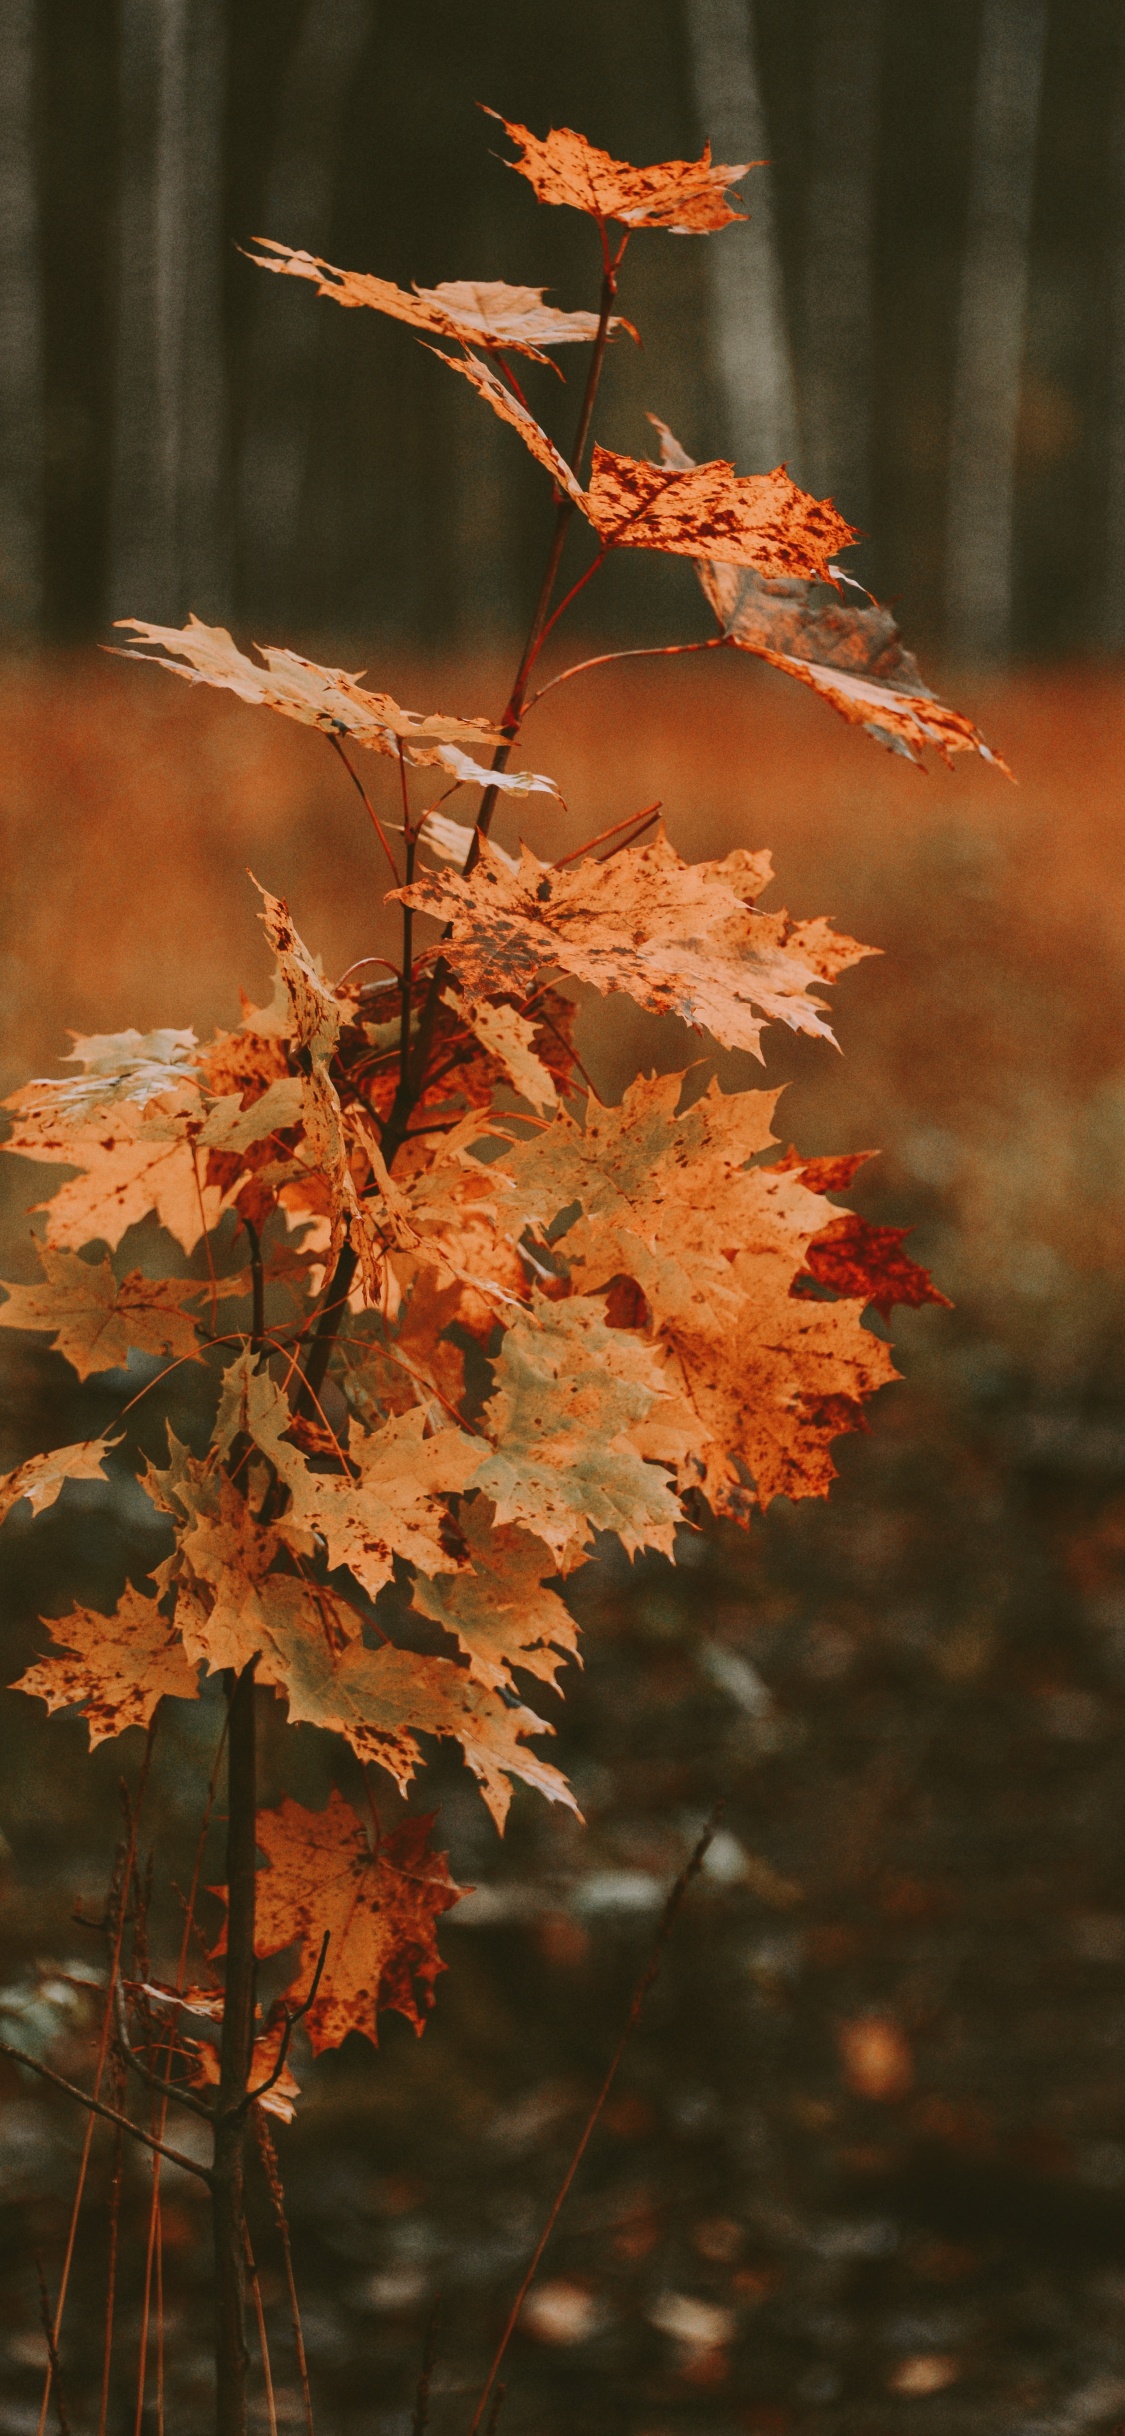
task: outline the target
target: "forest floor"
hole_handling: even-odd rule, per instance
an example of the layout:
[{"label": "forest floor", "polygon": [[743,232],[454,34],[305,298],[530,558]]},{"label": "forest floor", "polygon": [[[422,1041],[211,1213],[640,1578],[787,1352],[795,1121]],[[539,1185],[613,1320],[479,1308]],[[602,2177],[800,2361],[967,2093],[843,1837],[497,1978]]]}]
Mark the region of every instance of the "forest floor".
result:
[{"label": "forest floor", "polygon": [[[1061,2436],[1109,2430],[1125,2419],[1125,871],[1120,845],[1125,686],[1065,674],[994,687],[979,713],[1022,783],[973,767],[923,780],[771,683],[725,670],[634,677],[614,695],[556,711],[534,751],[564,782],[563,847],[659,794],[683,852],[772,845],[783,899],[883,948],[838,988],[842,1057],[785,1039],[769,1052],[784,1137],[810,1152],[884,1146],[851,1195],[868,1216],[900,1224],[957,1308],[900,1315],[893,1331],[905,1382],[879,1399],[869,1436],[843,1442],[831,1500],[685,1541],[680,1567],[600,1557],[575,1586],[587,1631],[558,1730],[587,1826],[520,1796],[502,1846],[462,1772],[441,1765],[420,1794],[472,1895],[442,1925],[447,1972],[423,2040],[389,2016],[378,2054],[356,2041],[310,2070],[297,2124],[279,2134],[320,2436],[407,2436],[426,2323],[439,2301],[433,2436],[464,2436],[488,2355],[617,2034],[667,1887],[717,1797],[726,1814],[508,2357],[503,2436]],[[238,979],[260,998],[266,969],[243,865],[281,894],[331,972],[378,945],[375,858],[320,740],[104,665],[17,670],[0,696],[10,933],[0,941],[7,1087],[57,1056],[63,1030],[236,1019]],[[84,1732],[13,1696],[1,1708],[0,2032],[80,2060],[94,1940],[71,1916],[105,1898],[121,1773],[136,1776],[137,1736],[84,1759]],[[35,2436],[43,2367],[34,2253],[56,2291],[83,2122],[14,2072],[0,2091],[0,2436]],[[5,1530],[0,1588],[6,1678],[36,1645],[30,1616],[110,1583],[137,1519],[95,1491],[64,1532],[14,1519]],[[163,2180],[163,2414],[175,2436],[206,2428],[206,2217],[193,2183],[170,2169]],[[96,2427],[112,2143],[98,2138],[63,2342],[63,2388],[74,2432]],[[186,1875],[217,1721],[210,1701],[177,1711],[154,1763],[148,1820],[160,1878]],[[3,1462],[90,1427],[109,1390],[76,1391],[56,1359],[3,1334]],[[128,2165],[111,2430],[133,2431],[148,2169]],[[682,1034],[612,1006],[584,1019],[587,1060],[612,1092],[635,1061],[682,1062]],[[275,2230],[261,2189],[253,2218],[283,2428],[302,2425]],[[386,672],[424,706],[490,707],[485,671]],[[320,1736],[297,1731],[288,1782],[322,1800],[334,1765]],[[6,1178],[5,1273],[26,1260],[25,1174]],[[141,2434],[161,2426],[155,2325]],[[266,1792],[281,1792],[281,1734],[269,1731]]]}]

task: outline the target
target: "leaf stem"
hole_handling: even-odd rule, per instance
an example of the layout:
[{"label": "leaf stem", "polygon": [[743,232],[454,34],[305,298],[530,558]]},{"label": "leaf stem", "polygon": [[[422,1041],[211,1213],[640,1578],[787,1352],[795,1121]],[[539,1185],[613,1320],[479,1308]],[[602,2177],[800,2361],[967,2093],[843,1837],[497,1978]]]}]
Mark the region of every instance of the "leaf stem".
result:
[{"label": "leaf stem", "polygon": [[[559,498],[543,577],[521,657],[500,723],[506,740],[494,752],[492,770],[505,770],[520,727],[529,678],[548,616],[563,550],[576,504],[568,493]],[[576,475],[580,477],[603,367],[617,288],[617,275],[628,238],[628,231],[615,255],[610,252],[603,227],[601,231],[604,266],[597,328],[570,462]],[[484,793],[465,869],[470,872],[479,853],[478,839],[489,834],[498,792],[494,785]]]},{"label": "leaf stem", "polygon": [[372,803],[339,738],[328,731],[322,730],[330,744],[337,754],[363,802],[394,875],[396,886],[400,884],[400,876],[395,858],[381,823]]}]

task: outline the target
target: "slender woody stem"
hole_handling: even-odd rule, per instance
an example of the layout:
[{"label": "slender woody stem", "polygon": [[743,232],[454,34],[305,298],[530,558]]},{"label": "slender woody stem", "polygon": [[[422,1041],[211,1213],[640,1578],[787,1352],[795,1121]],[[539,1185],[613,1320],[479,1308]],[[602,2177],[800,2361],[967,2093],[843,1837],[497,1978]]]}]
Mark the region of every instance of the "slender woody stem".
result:
[{"label": "slender woody stem", "polygon": [[[412,993],[412,922],[409,908],[404,909],[402,974],[404,1018],[400,1042],[400,1078],[396,1098],[383,1129],[382,1154],[389,1170],[406,1138],[410,1116],[422,1090],[438,1006],[447,971],[439,952],[422,1006],[412,1053],[410,1047],[409,1003]],[[493,752],[492,770],[503,772],[518,734],[532,671],[545,628],[575,503],[566,493],[560,497],[539,594],[500,725],[505,739]],[[571,458],[573,470],[580,475],[604,363],[619,271],[629,232],[612,254],[604,225],[600,229],[604,266],[597,327]],[[315,1396],[322,1386],[359,1261],[351,1244],[342,1246],[303,1370],[308,1395]],[[466,861],[467,874],[479,857],[480,839],[489,832],[499,790],[494,785],[485,790]],[[349,761],[337,743],[337,748],[378,829],[376,816]],[[413,876],[413,845],[408,812],[406,819],[407,885]]]},{"label": "slender woody stem", "polygon": [[[540,590],[517,671],[500,724],[506,740],[494,752],[492,767],[497,772],[505,769],[520,726],[530,675],[546,621],[576,501],[565,493],[558,500],[555,523]],[[603,231],[604,267],[598,322],[571,460],[575,474],[580,475],[603,367],[624,242],[614,257],[605,245]],[[470,871],[479,853],[479,838],[488,834],[494,813],[498,790],[492,786],[484,793],[466,866]]]},{"label": "slender woody stem", "polygon": [[217,2436],[247,2436],[247,2354],[245,2319],[246,2298],[243,2235],[243,2195],[246,2098],[252,2063],[255,1992],[255,1884],[256,1764],[254,1660],[240,1674],[228,1673],[228,1815],[226,1861],[228,1913],[223,2020],[211,2174],[216,2300],[215,2363]]}]

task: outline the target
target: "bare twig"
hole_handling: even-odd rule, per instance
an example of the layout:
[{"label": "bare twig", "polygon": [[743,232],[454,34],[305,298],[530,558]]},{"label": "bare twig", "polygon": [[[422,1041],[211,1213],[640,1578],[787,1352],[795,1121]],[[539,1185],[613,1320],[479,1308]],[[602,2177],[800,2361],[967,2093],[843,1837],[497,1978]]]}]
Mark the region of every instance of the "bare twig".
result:
[{"label": "bare twig", "polygon": [[293,2031],[298,2022],[307,2014],[315,2000],[325,1965],[331,1932],[325,1930],[309,1991],[300,2005],[292,2009],[287,2008],[285,2024],[275,2065],[268,2078],[256,2087],[248,2088],[243,2103],[244,2111],[266,2095],[279,2081],[284,2070]]},{"label": "bare twig", "polygon": [[148,2088],[166,2100],[173,2100],[209,2122],[212,2118],[212,2111],[208,2104],[191,2091],[159,2076],[146,2066],[129,2040],[124,1991],[119,1982],[114,1992],[118,2039],[126,2062]]},{"label": "bare twig", "polygon": [[128,2117],[78,2087],[43,2063],[6,2042],[0,2041],[0,2053],[41,2076],[76,2101],[90,2113],[114,2124],[171,2162],[209,2184],[211,2179],[209,2169],[150,2134]]},{"label": "bare twig", "polygon": [[628,831],[635,831],[640,835],[662,811],[662,802],[659,798],[653,804],[634,815],[629,816],[587,841],[583,845],[556,859],[553,868],[560,869],[592,852],[595,847]]},{"label": "bare twig", "polygon": [[425,2436],[428,2425],[432,2378],[436,2359],[437,2336],[441,2303],[435,2300],[428,2317],[424,2339],[423,2354],[411,2426],[411,2436]]},{"label": "bare twig", "polygon": [[394,875],[395,885],[399,885],[401,876],[393,853],[379,818],[356,771],[353,767],[338,737],[323,730],[327,735],[327,739],[341,761],[364,804]]},{"label": "bare twig", "polygon": [[70,2436],[70,2425],[61,2383],[58,2347],[43,2263],[40,2253],[36,2250],[34,2257],[37,2279],[41,2321],[53,2375],[55,2406],[60,2436]]},{"label": "bare twig", "polygon": [[243,2220],[243,2238],[247,2277],[253,2300],[264,2383],[270,2436],[279,2436],[272,2369],[259,2276],[247,2225]]},{"label": "bare twig", "polygon": [[259,2108],[251,2116],[263,2169],[269,2190],[275,2222],[281,2240],[295,2349],[304,2405],[306,2436],[315,2436],[308,2368],[293,2266],[289,2229],[276,2153],[265,2116]]},{"label": "bare twig", "polygon": [[690,1857],[668,1895],[649,1957],[635,1988],[626,2020],[602,2083],[590,2111],[509,2314],[480,2395],[468,2435],[477,2436],[501,2366],[524,2303],[579,2166],[606,2103],[618,2069],[641,2014],[647,1996],[657,1976],[666,1944],[690,1885],[699,1872],[724,1810],[721,1802],[715,1808]]},{"label": "bare twig", "polygon": [[552,690],[576,676],[607,664],[636,657],[665,656],[681,656],[685,654],[718,649],[730,644],[734,638],[724,633],[702,641],[658,647],[638,647],[599,654],[568,667],[542,685],[528,700],[525,706],[525,716]]}]

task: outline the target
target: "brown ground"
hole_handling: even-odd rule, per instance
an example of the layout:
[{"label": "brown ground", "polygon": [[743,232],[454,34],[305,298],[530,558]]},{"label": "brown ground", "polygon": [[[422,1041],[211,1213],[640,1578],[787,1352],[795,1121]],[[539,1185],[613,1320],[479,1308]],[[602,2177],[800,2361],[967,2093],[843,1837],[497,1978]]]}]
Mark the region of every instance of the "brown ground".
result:
[{"label": "brown ground", "polygon": [[[402,2436],[431,2294],[444,2305],[434,2428],[464,2435],[468,2394],[607,2052],[651,1928],[653,1900],[716,1794],[728,1797],[726,1867],[703,1882],[545,2269],[546,2300],[513,2349],[503,2428],[530,2436],[790,2436],[967,2436],[1111,2429],[1125,2414],[1125,1923],[1120,1746],[1125,1710],[1125,1427],[1119,1283],[1125,1221],[1125,863],[1119,843],[1125,685],[1088,676],[1021,677],[971,704],[1020,777],[1016,788],[979,766],[922,779],[781,683],[739,667],[643,664],[555,695],[528,730],[528,758],[558,774],[570,810],[535,815],[529,835],[569,845],[658,794],[683,851],[772,845],[782,898],[883,948],[839,987],[841,1059],[783,1041],[770,1062],[803,1149],[885,1146],[855,1197],[871,1216],[918,1224],[914,1245],[958,1308],[906,1316],[895,1331],[907,1384],[888,1394],[826,1507],[774,1510],[754,1539],[696,1543],[694,1565],[601,1568],[588,1584],[588,1665],[561,1726],[590,1822],[582,1833],[522,1800],[503,1849],[459,1776],[442,1780],[454,1867],[491,1891],[444,1934],[450,1971],[423,2043],[398,2034],[321,2066],[286,2158],[323,2436]],[[238,705],[92,658],[10,671],[0,701],[6,859],[4,1072],[12,1085],[55,1055],[62,1030],[227,1020],[267,976],[244,866],[281,894],[331,972],[379,946],[379,857],[361,811],[322,741]],[[37,2035],[11,1993],[39,1956],[83,1953],[69,1908],[103,1883],[126,1744],[85,1762],[80,1733],[13,1698],[1,1723],[8,1842],[0,2035]],[[73,2163],[74,2119],[12,2079],[0,2118],[1,2432],[35,2428],[35,2242],[54,2285]],[[32,1646],[29,1615],[112,1582],[136,1520],[103,1511],[62,1532],[8,1525],[2,1558],[9,1676]],[[201,2425],[203,2228],[188,2184],[168,2195],[168,2427],[183,2436]],[[4,1339],[6,1461],[105,1412],[29,1340]],[[182,1872],[209,1713],[169,1741],[152,1813],[163,1869]],[[684,1063],[683,1035],[611,1005],[586,1018],[590,1052],[610,1080],[635,1056]],[[80,2255],[69,2374],[73,2403],[89,2386],[104,2265],[104,2220],[94,2208]],[[382,670],[379,677],[417,707],[494,708],[489,672]],[[329,1781],[318,1737],[297,1735],[293,1754],[305,1799]],[[285,2415],[293,2410],[282,2317],[272,2303]],[[268,2296],[279,2288],[266,2218],[258,2234]],[[136,2268],[124,2270],[125,2329],[135,2332]],[[124,2380],[113,2426],[134,2426]],[[24,1233],[12,1187],[7,1241]]]}]

